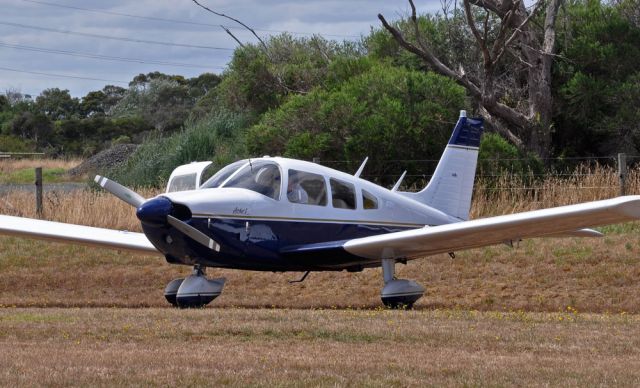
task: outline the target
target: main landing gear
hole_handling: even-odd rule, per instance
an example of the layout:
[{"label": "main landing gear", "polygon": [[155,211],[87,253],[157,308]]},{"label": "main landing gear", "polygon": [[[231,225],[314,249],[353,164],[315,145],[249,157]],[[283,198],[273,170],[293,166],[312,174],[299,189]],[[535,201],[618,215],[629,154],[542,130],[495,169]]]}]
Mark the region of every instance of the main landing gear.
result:
[{"label": "main landing gear", "polygon": [[402,308],[411,309],[416,301],[423,296],[425,289],[419,284],[412,280],[400,279],[395,279],[395,259],[382,259],[382,266],[384,281],[385,285],[381,292],[381,298],[384,305],[389,308],[395,309]]},{"label": "main landing gear", "polygon": [[220,295],[224,286],[226,279],[224,278],[209,279],[206,277],[205,268],[199,265],[195,265],[192,274],[185,278],[174,279],[166,287],[164,293],[165,297],[169,303],[176,307],[185,308],[202,308]]}]

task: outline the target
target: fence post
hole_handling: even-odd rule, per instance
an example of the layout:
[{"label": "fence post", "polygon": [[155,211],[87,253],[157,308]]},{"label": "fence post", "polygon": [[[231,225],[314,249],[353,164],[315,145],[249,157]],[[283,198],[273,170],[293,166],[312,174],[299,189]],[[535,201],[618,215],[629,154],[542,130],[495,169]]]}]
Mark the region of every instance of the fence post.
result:
[{"label": "fence post", "polygon": [[38,218],[42,218],[43,208],[43,190],[42,171],[42,167],[35,167],[35,175],[36,197],[36,213]]},{"label": "fence post", "polygon": [[619,176],[620,194],[621,196],[625,195],[625,190],[627,170],[626,154],[624,153],[618,153],[618,172]]},{"label": "fence post", "polygon": [[312,162],[316,164],[319,164],[320,162],[320,158],[318,157],[313,157]]}]

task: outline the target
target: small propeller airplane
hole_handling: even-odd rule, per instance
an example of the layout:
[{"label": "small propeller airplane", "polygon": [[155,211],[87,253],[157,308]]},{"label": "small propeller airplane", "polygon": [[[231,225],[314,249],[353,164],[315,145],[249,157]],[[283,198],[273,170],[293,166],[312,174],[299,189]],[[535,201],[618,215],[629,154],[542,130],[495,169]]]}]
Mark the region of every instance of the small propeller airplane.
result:
[{"label": "small propeller airplane", "polygon": [[238,161],[223,168],[200,185],[204,172],[211,162],[194,163],[178,167],[171,176],[166,193],[147,199],[106,177],[96,176],[95,180],[101,187],[134,207],[144,233],[137,233],[0,215],[0,234],[27,237],[163,255],[169,263],[193,266],[192,275],[171,281],[165,289],[165,297],[171,304],[181,307],[203,307],[220,295],[225,283],[225,278],[210,279],[206,275],[206,267],[261,271],[306,271],[300,282],[312,271],[361,271],[366,268],[382,267],[384,285],[381,292],[381,300],[387,307],[412,306],[424,293],[425,289],[415,281],[395,278],[395,264],[432,255],[457,251],[539,237],[597,237],[603,235],[587,227],[632,221],[640,218],[640,196],[631,196],[468,221],[483,120],[468,117],[462,112],[431,180],[424,189],[416,193],[399,191],[404,174],[391,190],[359,178],[367,159],[354,175],[309,162],[278,157],[265,157]]}]

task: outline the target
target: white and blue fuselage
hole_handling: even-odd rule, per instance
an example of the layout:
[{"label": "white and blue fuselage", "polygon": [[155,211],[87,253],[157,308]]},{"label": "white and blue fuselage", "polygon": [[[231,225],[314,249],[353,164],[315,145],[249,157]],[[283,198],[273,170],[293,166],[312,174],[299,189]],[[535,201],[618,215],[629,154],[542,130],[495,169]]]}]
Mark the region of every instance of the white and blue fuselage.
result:
[{"label": "white and blue fuselage", "polygon": [[[405,196],[349,174],[308,162],[278,157],[266,157],[237,163],[232,172],[220,171],[227,174],[221,182],[216,182],[216,176],[212,177],[214,187],[207,187],[207,183],[197,190],[168,193],[148,202],[138,212],[145,234],[157,249],[164,253],[168,261],[175,263],[198,264],[213,267],[277,271],[301,270],[360,270],[366,267],[379,265],[379,260],[369,260],[349,254],[341,248],[343,242],[352,239],[459,221],[440,211]],[[218,251],[192,242],[186,236],[162,222],[168,211],[219,243]],[[306,202],[290,197],[294,180],[308,192]],[[259,184],[260,176],[268,169],[272,170],[264,187]]]}]

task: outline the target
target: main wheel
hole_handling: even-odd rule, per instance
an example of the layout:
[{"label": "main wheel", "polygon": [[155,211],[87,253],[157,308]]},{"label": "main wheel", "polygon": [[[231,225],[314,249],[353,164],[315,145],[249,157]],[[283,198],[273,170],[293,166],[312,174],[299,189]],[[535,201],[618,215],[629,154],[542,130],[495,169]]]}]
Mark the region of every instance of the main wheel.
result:
[{"label": "main wheel", "polygon": [[174,307],[178,307],[177,296],[178,290],[185,278],[179,278],[173,280],[169,282],[164,291],[164,295],[167,301]]},{"label": "main wheel", "polygon": [[412,309],[415,302],[422,297],[425,291],[424,287],[413,281],[402,279],[394,279],[394,280],[387,282],[381,293],[381,298],[383,303],[387,308],[396,309]]}]

